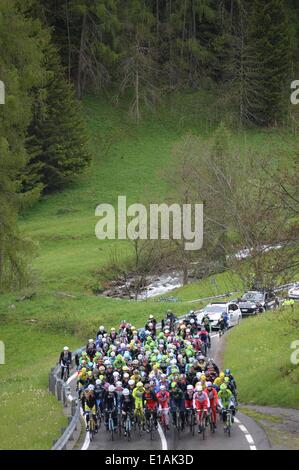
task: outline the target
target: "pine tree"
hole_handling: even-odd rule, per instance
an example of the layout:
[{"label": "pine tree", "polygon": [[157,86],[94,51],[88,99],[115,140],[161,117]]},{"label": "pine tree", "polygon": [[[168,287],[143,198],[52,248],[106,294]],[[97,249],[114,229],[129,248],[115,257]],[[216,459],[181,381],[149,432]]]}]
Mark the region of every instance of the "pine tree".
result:
[{"label": "pine tree", "polygon": [[120,95],[128,91],[132,94],[130,111],[138,124],[141,118],[142,105],[152,108],[155,104],[159,97],[159,91],[155,79],[158,65],[156,61],[155,48],[156,45],[153,30],[155,23],[155,18],[151,10],[146,3],[138,0],[129,0],[123,9],[121,18],[122,22],[122,49],[119,72],[121,78],[120,89]]},{"label": "pine tree", "polygon": [[272,126],[280,123],[286,114],[288,102],[289,85],[288,81],[290,76],[291,58],[292,51],[290,39],[290,32],[283,0],[254,0],[251,5],[251,12],[249,20],[249,28],[245,52],[243,77],[244,89],[244,120],[261,126]]},{"label": "pine tree", "polygon": [[31,118],[32,110],[32,90],[40,85],[44,77],[44,72],[42,66],[42,49],[49,36],[41,30],[39,23],[24,18],[15,7],[15,2],[10,0],[3,0],[0,4],[0,69],[1,79],[5,84],[5,104],[0,106],[0,247],[0,292],[12,288],[17,288],[27,283],[27,264],[28,258],[32,253],[32,244],[22,238],[18,231],[17,222],[18,213],[25,205],[33,202],[39,195],[39,191],[32,191],[25,194],[20,194],[20,175],[27,159],[25,148],[25,142],[26,130]]},{"label": "pine tree", "polygon": [[88,137],[81,113],[80,105],[75,98],[72,86],[66,82],[56,50],[53,46],[48,46],[45,52],[46,61],[45,65],[48,75],[44,90],[39,90],[39,96],[36,104],[34,116],[28,130],[29,136],[27,143],[28,154],[32,155],[26,170],[27,177],[26,184],[30,186],[35,185],[38,181],[42,184],[46,191],[50,191],[62,188],[71,178],[80,173],[87,167],[91,159],[87,146]]}]

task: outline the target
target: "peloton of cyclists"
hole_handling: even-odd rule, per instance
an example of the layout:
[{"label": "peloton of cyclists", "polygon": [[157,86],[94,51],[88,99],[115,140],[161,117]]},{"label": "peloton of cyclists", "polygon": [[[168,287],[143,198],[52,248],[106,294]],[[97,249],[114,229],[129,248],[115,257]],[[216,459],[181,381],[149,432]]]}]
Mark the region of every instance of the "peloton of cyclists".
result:
[{"label": "peloton of cyclists", "polygon": [[[169,429],[171,416],[173,426],[180,426],[182,432],[190,421],[190,415],[194,416],[200,434],[207,415],[211,416],[212,424],[215,430],[217,425],[217,409],[222,410],[222,417],[225,425],[227,409],[235,415],[236,409],[237,385],[230,370],[220,371],[213,359],[207,357],[209,345],[210,322],[206,319],[200,323],[192,312],[184,319],[178,320],[172,312],[168,312],[163,327],[159,329],[155,318],[150,315],[143,329],[139,329],[123,320],[117,329],[112,327],[109,332],[102,324],[99,328],[95,340],[89,340],[85,351],[80,354],[77,361],[77,388],[86,418],[86,428],[89,429],[90,419],[94,420],[97,432],[97,416],[103,416],[107,431],[112,422],[115,430],[120,424],[126,436],[126,420],[129,415],[132,425],[140,421],[143,430],[149,432],[150,422],[157,429],[159,420]],[[62,357],[69,357],[67,349]]]}]

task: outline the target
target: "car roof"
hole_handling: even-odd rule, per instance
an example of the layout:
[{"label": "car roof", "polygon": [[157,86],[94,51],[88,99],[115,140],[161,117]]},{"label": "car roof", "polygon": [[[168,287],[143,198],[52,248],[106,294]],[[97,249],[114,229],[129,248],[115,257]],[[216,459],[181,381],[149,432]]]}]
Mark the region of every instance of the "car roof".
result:
[{"label": "car roof", "polygon": [[214,306],[212,305],[218,306],[216,305],[222,306],[220,305],[225,306],[226,306],[232,302],[213,302],[209,304],[205,307]]}]

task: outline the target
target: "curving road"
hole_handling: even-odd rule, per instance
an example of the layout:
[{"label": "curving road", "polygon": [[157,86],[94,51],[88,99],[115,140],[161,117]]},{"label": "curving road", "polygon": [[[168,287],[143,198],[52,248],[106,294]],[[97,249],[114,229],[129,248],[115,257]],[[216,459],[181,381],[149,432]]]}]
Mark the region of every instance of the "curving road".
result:
[{"label": "curving road", "polygon": [[[152,442],[149,436],[145,431],[141,437],[134,434],[130,443],[123,437],[115,436],[113,443],[108,432],[102,427],[99,432],[91,443],[87,433],[81,450],[124,450],[128,451],[141,450],[201,450],[264,450],[271,449],[265,432],[253,420],[242,413],[238,412],[232,430],[230,439],[224,432],[221,423],[218,421],[218,428],[214,434],[207,430],[205,439],[203,442],[201,435],[192,436],[187,428],[178,439],[177,431],[172,428],[164,434],[160,426]],[[209,354],[211,357],[218,358],[222,341],[216,334],[212,336],[212,347]],[[69,381],[71,388],[71,392],[75,397],[75,377],[71,377]]]}]

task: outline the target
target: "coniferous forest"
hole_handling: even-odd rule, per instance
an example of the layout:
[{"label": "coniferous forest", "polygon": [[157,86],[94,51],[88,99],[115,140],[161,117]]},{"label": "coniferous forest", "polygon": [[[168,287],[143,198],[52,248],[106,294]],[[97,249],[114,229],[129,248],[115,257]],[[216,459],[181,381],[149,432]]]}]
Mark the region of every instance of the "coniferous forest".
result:
[{"label": "coniferous forest", "polygon": [[[146,113],[154,112],[157,105],[165,96],[185,90],[195,91],[215,88],[223,98],[223,102],[233,113],[236,126],[246,127],[255,126],[264,128],[283,125],[288,122],[290,81],[295,79],[298,70],[299,12],[296,0],[127,0],[2,0],[0,6],[0,77],[6,87],[6,107],[0,109],[1,137],[0,281],[2,286],[8,286],[17,279],[22,279],[27,247],[16,231],[17,214],[33,203],[43,194],[62,189],[71,179],[85,170],[91,159],[87,144],[88,136],[82,116],[80,102],[87,94],[104,94],[115,104],[126,99],[128,111],[138,124]],[[14,250],[7,248],[13,238]]]}]

